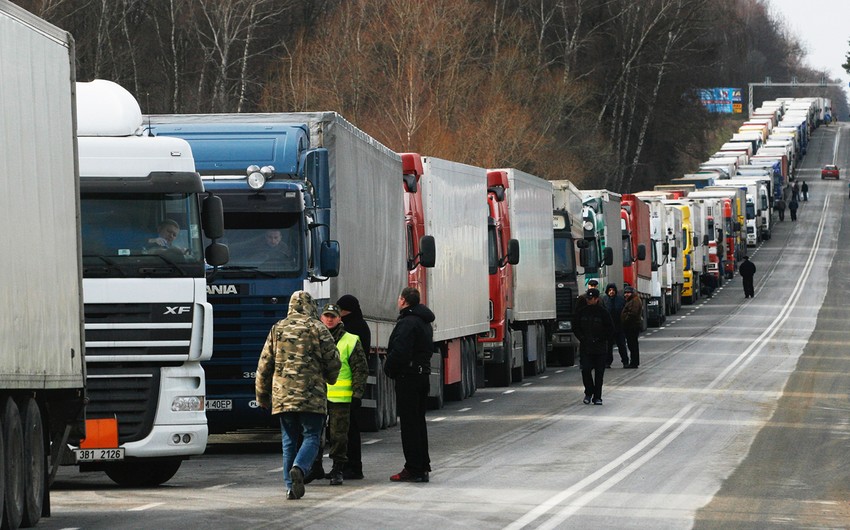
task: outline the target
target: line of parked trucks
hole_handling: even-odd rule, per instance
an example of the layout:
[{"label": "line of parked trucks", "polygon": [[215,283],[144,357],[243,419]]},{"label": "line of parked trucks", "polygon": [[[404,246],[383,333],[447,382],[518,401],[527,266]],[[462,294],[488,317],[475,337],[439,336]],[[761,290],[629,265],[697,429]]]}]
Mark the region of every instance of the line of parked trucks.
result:
[{"label": "line of parked trucks", "polygon": [[[394,388],[381,370],[401,288],[414,285],[436,316],[430,393],[433,406],[472,396],[481,385],[505,386],[546,370],[548,362],[573,365],[577,342],[569,327],[576,298],[590,279],[634,287],[644,301],[646,324],[654,325],[700,297],[702,284],[731,278],[746,248],[770,236],[772,202],[784,194],[794,167],[827,101],[812,99],[767,101],[739,134],[697,172],[650,191],[622,195],[605,189],[580,190],[567,180],[548,181],[513,168],[482,168],[415,153],[394,153],[335,112],[143,116],[133,95],[107,81],[75,82],[73,38],[4,0],[0,0],[0,89],[4,187],[0,212],[7,244],[0,260],[5,311],[0,319],[0,448],[0,495],[4,527],[30,526],[49,511],[49,484],[61,463],[104,472],[126,486],[156,485],[171,479],[184,459],[204,453],[208,434],[276,425],[254,400],[254,370],[270,325],[286,315],[290,294],[303,288],[323,302],[354,293],[372,330],[368,386],[359,415],[362,430],[376,430],[396,423]],[[166,246],[157,243],[164,220],[179,227],[176,239]]]}]

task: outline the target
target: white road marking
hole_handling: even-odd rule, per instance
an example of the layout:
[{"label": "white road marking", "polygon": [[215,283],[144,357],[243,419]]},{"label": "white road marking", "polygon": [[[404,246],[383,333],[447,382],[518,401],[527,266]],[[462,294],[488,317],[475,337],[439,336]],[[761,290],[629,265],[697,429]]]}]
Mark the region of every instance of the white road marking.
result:
[{"label": "white road marking", "polygon": [[381,441],[383,439],[368,439],[370,440],[365,440],[361,442],[361,445],[369,445],[377,443]]},{"label": "white road marking", "polygon": [[515,392],[515,389],[511,389],[503,392],[503,394],[510,394]]},{"label": "white road marking", "polygon": [[129,509],[126,511],[142,511],[159,506],[164,504],[164,502],[155,502],[157,503],[152,503],[145,505]]},{"label": "white road marking", "polygon": [[203,488],[206,490],[217,490],[225,488],[231,486],[238,484],[236,483],[224,483],[226,484],[221,484],[209,487]]},{"label": "white road marking", "polygon": [[493,398],[490,398],[486,399],[480,401],[483,403],[488,403],[493,401]]}]

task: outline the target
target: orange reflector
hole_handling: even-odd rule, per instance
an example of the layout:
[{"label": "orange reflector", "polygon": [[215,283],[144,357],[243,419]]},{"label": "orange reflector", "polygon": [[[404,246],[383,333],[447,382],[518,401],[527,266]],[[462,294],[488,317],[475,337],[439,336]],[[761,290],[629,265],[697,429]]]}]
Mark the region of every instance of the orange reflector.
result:
[{"label": "orange reflector", "polygon": [[86,438],[80,442],[80,449],[118,448],[118,425],[117,418],[109,418],[105,419],[86,419]]}]

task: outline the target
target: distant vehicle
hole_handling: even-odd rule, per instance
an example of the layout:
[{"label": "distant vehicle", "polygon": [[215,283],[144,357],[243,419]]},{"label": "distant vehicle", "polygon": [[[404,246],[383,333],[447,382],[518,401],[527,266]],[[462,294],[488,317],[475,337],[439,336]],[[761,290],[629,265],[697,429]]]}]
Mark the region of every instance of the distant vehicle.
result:
[{"label": "distant vehicle", "polygon": [[831,178],[836,180],[840,179],[840,168],[835,165],[826,165],[822,168],[821,175],[821,179]]}]

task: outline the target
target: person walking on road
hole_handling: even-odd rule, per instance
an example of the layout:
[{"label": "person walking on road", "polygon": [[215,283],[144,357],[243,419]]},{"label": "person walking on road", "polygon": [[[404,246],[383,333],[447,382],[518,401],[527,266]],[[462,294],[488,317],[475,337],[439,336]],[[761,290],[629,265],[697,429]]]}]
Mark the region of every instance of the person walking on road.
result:
[{"label": "person walking on road", "polygon": [[780,221],[784,221],[786,205],[785,200],[781,198],[775,201],[775,207],[778,213]]},{"label": "person walking on road", "polygon": [[601,305],[599,289],[588,289],[586,294],[587,304],[576,312],[573,318],[572,328],[580,343],[579,348],[580,358],[579,362],[584,386],[584,396],[583,403],[587,404],[602,405],[602,390],[608,352],[608,343],[614,331],[614,326],[608,311]]},{"label": "person walking on road", "polygon": [[631,286],[624,287],[624,295],[626,302],[621,315],[622,326],[628,346],[629,351],[630,363],[624,366],[624,368],[634,369],[638,368],[640,360],[640,355],[638,338],[642,327],[643,306],[640,298]]},{"label": "person walking on road", "polygon": [[802,196],[802,201],[808,201],[808,192],[809,188],[807,182],[803,181],[800,189]]},{"label": "person walking on road", "polygon": [[[319,319],[316,304],[311,295],[304,291],[297,291],[291,295],[287,316],[272,326],[259,359],[255,379],[256,399],[260,407],[279,417],[282,432],[283,472],[288,499],[300,499],[305,493],[304,483],[305,471],[310,469],[319,450],[321,432],[324,426],[327,409],[327,384],[336,383],[341,364],[333,336]],[[304,439],[298,448],[299,435]]]},{"label": "person walking on road", "polygon": [[[371,346],[371,333],[367,323],[364,319],[359,300],[351,294],[346,294],[339,298],[337,305],[339,306],[343,323],[347,332],[355,334],[359,337],[364,353],[368,356]],[[352,400],[348,437],[347,452],[347,461],[343,471],[343,479],[348,480],[352,479],[357,480],[365,478],[363,474],[360,429],[358,421],[360,400]]]},{"label": "person walking on road", "polygon": [[788,206],[792,222],[797,220],[797,210],[799,205],[797,199],[793,197],[788,204]]},{"label": "person walking on road", "polygon": [[745,298],[750,298],[754,297],[753,277],[756,272],[756,266],[750,261],[748,256],[744,256],[743,261],[739,267],[739,272],[742,278],[742,280]]},{"label": "person walking on road", "polygon": [[327,385],[329,446],[329,453],[334,465],[328,477],[331,485],[342,485],[344,480],[343,469],[347,462],[348,448],[348,435],[352,404],[358,407],[365,390],[368,374],[367,360],[358,336],[347,332],[342,321],[339,307],[335,304],[328,304],[323,308],[321,319],[335,340],[341,363],[339,375],[335,383]]},{"label": "person walking on road", "polygon": [[799,198],[800,191],[799,182],[795,181],[792,186],[792,201],[799,201],[800,196]]},{"label": "person walking on road", "polygon": [[398,300],[399,313],[396,324],[388,340],[387,355],[384,367],[385,374],[395,381],[396,399],[405,464],[403,470],[389,478],[394,482],[412,482],[429,483],[430,461],[427,430],[425,417],[429,389],[430,359],[433,349],[433,334],[432,323],[435,319],[433,312],[426,306],[420,303],[420,293],[416,288],[407,287],[402,290]]},{"label": "person walking on road", "polygon": [[617,285],[614,283],[610,283],[606,286],[605,295],[601,299],[604,308],[608,311],[614,327],[614,331],[608,346],[606,367],[610,369],[613,362],[613,351],[615,342],[624,368],[629,365],[628,351],[626,347],[626,339],[621,322],[621,314],[626,302],[624,297],[618,293]]}]

